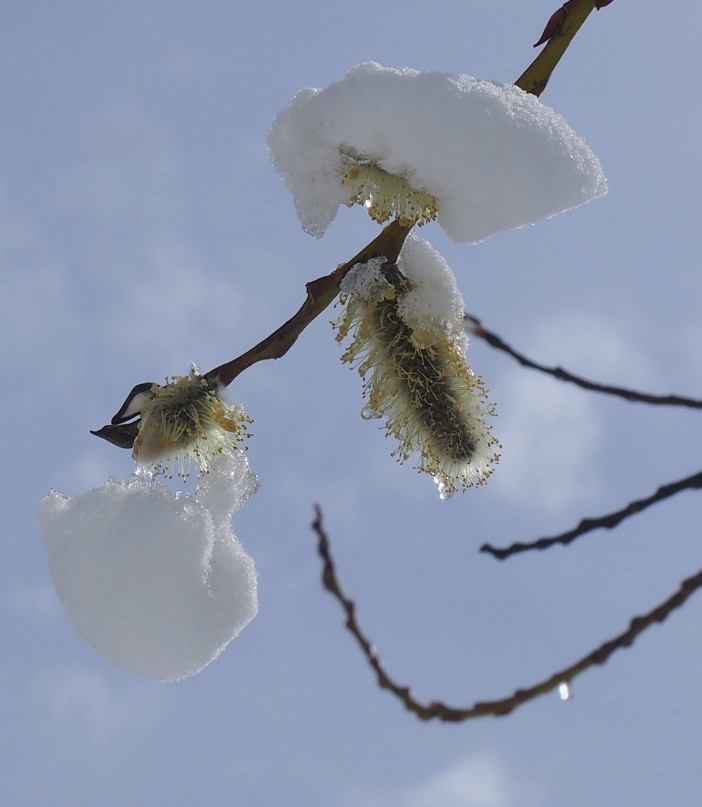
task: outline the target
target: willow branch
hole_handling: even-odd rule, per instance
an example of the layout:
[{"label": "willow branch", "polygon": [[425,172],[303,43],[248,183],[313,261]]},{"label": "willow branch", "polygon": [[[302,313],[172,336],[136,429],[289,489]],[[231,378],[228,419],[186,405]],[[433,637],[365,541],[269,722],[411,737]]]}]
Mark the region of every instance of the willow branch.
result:
[{"label": "willow branch", "polygon": [[481,545],[480,552],[488,553],[501,560],[525,551],[546,549],[556,544],[567,545],[579,537],[589,532],[599,529],[612,529],[628,518],[641,512],[651,506],[685,490],[698,490],[702,488],[702,471],[683,479],[661,486],[651,495],[646,498],[632,501],[623,508],[608,514],[597,517],[584,517],[575,528],[552,537],[544,537],[528,542],[515,542],[511,546],[500,548],[487,544]]},{"label": "willow branch", "polygon": [[[411,228],[394,221],[382,231],[380,235],[357,255],[330,274],[306,284],[307,298],[296,314],[273,333],[242,355],[206,373],[207,378],[216,379],[225,386],[229,385],[238,375],[253,364],[266,359],[276,359],[285,355],[301,333],[338,295],[340,283],[347,271],[355,264],[365,262],[374,257],[385,256],[390,264],[395,262],[404,241]],[[549,76],[587,16],[594,9],[608,4],[614,0],[569,0],[551,19],[538,44],[548,41],[546,46],[537,58],[514,84],[528,92],[539,95],[546,85]]]},{"label": "willow branch", "polygon": [[[218,380],[226,387],[244,370],[258,361],[280,358],[290,349],[304,328],[326,308],[339,293],[339,285],[345,274],[354,264],[364,262],[374,257],[385,256],[390,263],[394,263],[405,239],[411,228],[394,221],[372,242],[350,261],[340,266],[332,273],[307,284],[307,298],[296,314],[268,337],[242,355],[208,372],[206,376]],[[546,47],[514,84],[526,91],[538,95],[542,92],[551,73],[582,24],[593,8],[601,8],[614,0],[568,0],[560,10],[553,15],[537,45],[547,42]]]},{"label": "willow branch", "polygon": [[495,333],[486,328],[482,322],[473,316],[465,314],[466,328],[470,333],[481,338],[491,346],[505,353],[515,359],[522,366],[542,372],[562,381],[571,383],[581,388],[600,393],[623,398],[631,402],[638,402],[664,406],[679,406],[698,409],[702,408],[702,400],[673,394],[665,395],[654,394],[617,386],[598,383],[572,373],[559,366],[551,367],[532,360],[516,350]]},{"label": "willow branch", "polygon": [[547,678],[528,688],[521,688],[505,698],[487,701],[479,701],[468,707],[453,707],[438,701],[423,703],[416,699],[409,687],[398,684],[386,671],[373,645],[361,628],[355,614],[356,604],[346,596],[339,582],[330,548],[330,542],[323,525],[321,509],[317,505],[316,515],[312,526],[318,537],[318,551],[323,563],[322,581],[325,588],[340,604],[346,616],[346,627],[355,639],[367,661],[375,673],[378,685],[389,691],[401,701],[406,709],[422,720],[438,720],[446,722],[459,722],[478,717],[506,715],[534,698],[552,691],[563,684],[569,684],[578,676],[593,666],[605,664],[617,650],[631,646],[641,633],[654,624],[663,622],[672,611],[682,606],[689,597],[702,586],[702,570],[684,581],[673,595],[649,612],[631,620],[627,629],[618,635],[608,640],[574,663],[554,673]]},{"label": "willow branch", "polygon": [[[307,296],[301,307],[289,320],[252,348],[238,357],[207,372],[204,376],[227,387],[240,373],[255,363],[267,359],[277,359],[286,354],[306,327],[325,310],[340,292],[340,285],[347,272],[358,263],[364,263],[375,257],[385,257],[389,263],[395,263],[411,227],[394,221],[383,229],[381,233],[349,261],[339,266],[331,273],[306,284]],[[115,422],[118,416],[114,416],[113,422],[91,433],[121,448],[132,448],[139,430],[139,420],[126,423]]]},{"label": "willow branch", "polygon": [[259,343],[238,357],[209,371],[205,376],[211,379],[216,379],[225,386],[229,385],[240,373],[255,363],[263,360],[280,358],[287,353],[302,332],[339,294],[341,281],[347,272],[357,263],[364,263],[375,257],[385,256],[389,263],[395,263],[405,239],[412,228],[393,221],[371,242],[349,261],[341,265],[331,273],[306,284],[307,296],[301,307],[288,321]]},{"label": "willow branch", "polygon": [[533,62],[515,82],[518,87],[537,96],[543,92],[553,71],[578,31],[594,8],[598,9],[610,4],[614,0],[569,0],[552,15],[534,48],[546,43],[544,48]]}]

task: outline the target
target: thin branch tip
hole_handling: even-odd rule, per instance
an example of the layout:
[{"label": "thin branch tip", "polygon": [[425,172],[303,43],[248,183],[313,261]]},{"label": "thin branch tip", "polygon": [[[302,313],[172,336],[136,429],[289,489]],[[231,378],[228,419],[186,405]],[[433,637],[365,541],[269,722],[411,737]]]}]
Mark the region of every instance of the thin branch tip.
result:
[{"label": "thin branch tip", "polygon": [[702,587],[702,570],[683,581],[673,595],[645,614],[632,618],[624,632],[608,640],[574,663],[554,673],[531,687],[517,689],[507,697],[490,701],[479,701],[468,707],[453,707],[436,700],[426,704],[417,700],[409,686],[398,684],[387,672],[374,646],[362,630],[355,616],[355,605],[343,592],[335,570],[328,538],[321,521],[321,510],[317,504],[315,511],[318,516],[312,524],[318,535],[320,547],[324,546],[325,553],[320,552],[324,561],[322,578],[325,587],[340,604],[346,615],[345,625],[358,644],[367,662],[374,672],[379,687],[388,691],[401,701],[405,709],[423,721],[460,722],[474,718],[488,716],[499,717],[507,715],[531,700],[555,690],[564,682],[570,684],[575,678],[592,667],[605,664],[616,651],[631,647],[640,634],[656,623],[663,623],[673,611],[681,607],[692,594]]},{"label": "thin branch tip", "polygon": [[498,560],[504,560],[514,555],[531,550],[543,550],[559,544],[565,546],[582,536],[598,529],[612,530],[627,519],[664,500],[684,491],[702,489],[702,470],[691,475],[675,481],[662,485],[653,493],[645,498],[633,500],[618,510],[596,517],[584,517],[576,527],[554,536],[544,537],[528,542],[516,542],[506,547],[496,547],[488,543],[483,544],[478,551],[491,555]]},{"label": "thin branch tip", "polygon": [[569,383],[589,391],[621,398],[630,402],[662,406],[676,406],[702,410],[702,400],[690,397],[673,394],[658,394],[596,382],[571,372],[559,366],[549,366],[534,360],[514,348],[497,334],[486,327],[477,317],[466,313],[464,317],[465,327],[468,332],[484,340],[488,345],[508,355],[525,368],[535,370],[564,382]]}]

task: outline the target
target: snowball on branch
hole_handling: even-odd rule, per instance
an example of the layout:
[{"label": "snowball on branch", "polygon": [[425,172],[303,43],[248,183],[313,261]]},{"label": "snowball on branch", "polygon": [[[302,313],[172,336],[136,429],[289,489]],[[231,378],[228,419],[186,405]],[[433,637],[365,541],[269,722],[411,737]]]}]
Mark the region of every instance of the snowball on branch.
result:
[{"label": "snowball on branch", "polygon": [[168,680],[194,675],[216,658],[257,613],[257,581],[254,563],[231,531],[230,520],[234,511],[257,489],[258,480],[251,472],[242,451],[223,454],[213,461],[209,473],[200,476],[194,494],[173,494],[169,488],[154,481],[151,472],[141,469],[126,481],[115,479],[72,498],[54,491],[40,503],[39,517],[53,582],[70,620],[94,648],[115,664],[149,678]]},{"label": "snowball on branch", "polygon": [[394,216],[405,222],[421,224],[435,218],[453,240],[460,242],[478,242],[497,232],[537,221],[586,202],[606,192],[606,181],[598,159],[562,118],[535,97],[516,87],[462,75],[389,68],[370,62],[353,68],[344,79],[324,89],[303,89],[274,120],[268,139],[273,164],[291,190],[302,227],[311,235],[321,236],[334,218],[340,204],[362,203],[375,220],[382,222]]}]

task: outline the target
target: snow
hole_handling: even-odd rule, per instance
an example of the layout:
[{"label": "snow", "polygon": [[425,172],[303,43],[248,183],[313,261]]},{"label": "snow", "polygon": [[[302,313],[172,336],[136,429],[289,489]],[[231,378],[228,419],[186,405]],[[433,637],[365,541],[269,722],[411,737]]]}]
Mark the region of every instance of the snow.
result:
[{"label": "snow", "polygon": [[[324,89],[303,89],[274,120],[268,139],[272,162],[292,193],[303,230],[319,238],[333,220],[340,205],[350,203],[354,189],[348,173],[351,166],[373,167],[408,181],[411,187],[435,197],[439,223],[456,242],[478,242],[497,232],[528,224],[584,203],[606,192],[606,182],[599,160],[563,118],[533,96],[516,87],[462,75],[388,68],[372,62],[354,67],[344,79]],[[364,201],[372,215],[373,199]]]},{"label": "snow", "polygon": [[[410,289],[397,297],[397,313],[412,331],[412,337],[418,347],[427,347],[445,339],[457,342],[463,351],[468,344],[463,325],[465,304],[454,273],[446,261],[430,243],[411,233],[404,242],[397,264],[402,275],[410,281]],[[381,271],[386,259],[379,257],[353,266],[347,273],[341,283],[342,302],[346,301],[349,295],[354,295],[366,302],[378,301],[394,295],[393,288]]]},{"label": "snow", "polygon": [[88,490],[72,498],[54,491],[40,503],[39,517],[53,582],[70,620],[91,645],[113,663],[146,677],[170,681],[195,674],[216,658],[257,613],[257,580],[254,564],[231,530],[231,515],[259,486],[242,452],[220,457],[209,473],[200,476],[194,493],[174,492],[154,480],[150,471],[140,468],[127,481],[111,478],[101,487]]},{"label": "snow", "polygon": [[387,261],[386,257],[379,256],[370,259],[366,262],[354,264],[345,275],[340,284],[341,292],[341,302],[345,303],[349,295],[354,295],[367,302],[375,300],[381,300],[392,294],[392,286],[385,277],[382,271],[382,267]]},{"label": "snow", "polygon": [[415,341],[423,346],[427,346],[442,338],[447,338],[460,342],[462,349],[467,346],[464,328],[464,318],[465,304],[454,274],[447,262],[433,247],[429,242],[410,234],[403,245],[398,262],[401,273],[410,280],[412,288],[398,300],[398,315],[412,329]]}]

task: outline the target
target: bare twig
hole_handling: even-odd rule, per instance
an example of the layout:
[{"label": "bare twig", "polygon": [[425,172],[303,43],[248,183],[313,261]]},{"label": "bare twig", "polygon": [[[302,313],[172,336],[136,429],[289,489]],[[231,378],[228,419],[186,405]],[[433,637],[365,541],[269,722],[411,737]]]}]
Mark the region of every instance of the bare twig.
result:
[{"label": "bare twig", "polygon": [[394,263],[411,228],[394,220],[371,242],[349,261],[341,265],[330,274],[312,281],[306,285],[307,297],[298,311],[288,321],[259,343],[238,357],[207,372],[206,377],[217,380],[225,386],[229,385],[240,373],[255,363],[263,360],[280,358],[290,349],[304,329],[332,302],[339,293],[341,281],[345,275],[355,264],[366,262],[372,258],[382,256],[386,257],[389,263]]},{"label": "bare twig", "polygon": [[542,35],[534,47],[547,43],[545,47],[534,61],[514,83],[524,90],[538,96],[543,92],[553,71],[568,47],[573,38],[593,9],[607,6],[614,0],[569,0],[550,17]]},{"label": "bare twig", "polygon": [[[339,266],[331,273],[306,284],[307,296],[301,307],[289,320],[252,348],[236,358],[207,372],[205,377],[227,386],[242,372],[255,363],[267,359],[277,359],[286,354],[306,327],[333,301],[340,291],[340,284],[347,272],[356,264],[366,262],[372,258],[382,256],[386,257],[389,263],[394,263],[411,228],[395,221],[383,229],[381,233],[349,261]],[[92,434],[102,438],[119,447],[131,449],[138,434],[139,420],[128,423],[115,422],[119,416],[119,412],[112,423],[97,430],[91,430]]]},{"label": "bare twig", "polygon": [[380,687],[389,691],[401,701],[407,710],[423,720],[435,719],[446,722],[459,722],[478,717],[506,715],[530,700],[554,690],[562,684],[569,684],[579,675],[594,666],[605,664],[615,651],[631,646],[640,634],[654,624],[663,622],[672,611],[682,606],[689,597],[702,586],[702,570],[684,581],[673,595],[646,614],[633,618],[625,631],[608,640],[576,662],[558,671],[531,687],[518,689],[512,694],[502,699],[477,702],[468,707],[452,707],[438,701],[423,704],[415,698],[409,687],[400,685],[386,672],[380,659],[371,642],[361,629],[355,614],[355,603],[345,595],[338,580],[330,548],[330,542],[323,525],[321,509],[318,505],[312,526],[318,537],[318,550],[323,562],[323,585],[341,605],[346,615],[346,627],[355,638],[369,664],[374,671]]},{"label": "bare twig", "polygon": [[[346,273],[353,265],[380,256],[386,257],[389,263],[394,263],[411,228],[394,221],[356,256],[329,274],[306,284],[307,296],[301,307],[290,319],[245,353],[205,373],[205,377],[227,386],[242,372],[256,362],[283,357],[302,332],[338,295],[341,281]],[[582,23],[593,8],[609,4],[612,0],[569,0],[551,19],[538,44],[548,41],[547,46],[515,84],[528,92],[539,95],[544,88],[553,69]],[[131,448],[138,432],[138,421],[124,424],[110,424],[92,433],[122,448]]]},{"label": "bare twig", "polygon": [[[340,266],[332,273],[307,284],[307,298],[296,314],[268,337],[245,353],[235,359],[209,371],[206,376],[218,380],[226,386],[244,370],[258,361],[282,357],[290,348],[305,327],[329,305],[339,292],[339,284],[348,270],[354,265],[381,255],[387,257],[390,264],[394,262],[411,228],[394,221],[383,230],[379,236],[350,261]],[[514,84],[526,91],[538,95],[542,92],[553,70],[582,24],[592,10],[609,4],[614,0],[569,0],[552,17],[537,46],[547,41],[546,47]]]},{"label": "bare twig", "polygon": [[574,374],[558,366],[550,367],[535,361],[514,349],[495,333],[490,331],[481,321],[472,315],[466,314],[465,318],[466,328],[470,333],[481,338],[493,347],[505,353],[513,358],[522,366],[542,372],[560,380],[571,383],[584,389],[623,398],[631,402],[638,402],[664,406],[677,406],[702,409],[702,400],[685,396],[673,395],[661,395],[595,382]]},{"label": "bare twig", "polygon": [[507,547],[499,548],[486,543],[479,548],[481,552],[488,553],[501,560],[505,559],[515,554],[534,549],[542,550],[557,544],[567,545],[580,536],[597,529],[612,529],[628,518],[667,498],[685,490],[702,489],[702,470],[688,477],[659,487],[653,494],[648,497],[630,502],[624,508],[602,516],[583,518],[575,528],[552,537],[544,537],[528,542],[516,542]]}]

